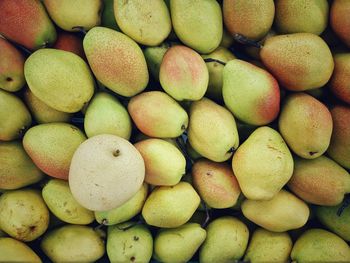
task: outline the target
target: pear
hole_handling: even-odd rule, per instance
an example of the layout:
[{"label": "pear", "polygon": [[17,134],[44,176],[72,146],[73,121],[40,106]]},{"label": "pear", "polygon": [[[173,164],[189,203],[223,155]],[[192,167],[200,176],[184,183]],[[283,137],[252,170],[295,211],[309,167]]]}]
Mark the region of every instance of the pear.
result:
[{"label": "pear", "polygon": [[328,155],[335,161],[345,168],[350,170],[350,129],[349,125],[347,125],[350,121],[350,108],[345,106],[340,105],[336,105],[332,110],[331,108],[331,113],[333,121],[333,130],[331,140],[329,147],[327,151]]},{"label": "pear", "polygon": [[243,193],[248,199],[255,200],[268,200],[274,197],[288,181],[291,177],[293,172],[293,158],[288,148],[283,139],[278,132],[271,128],[265,126],[256,129],[238,149],[234,155],[232,161],[232,167],[241,189]]},{"label": "pear", "polygon": [[239,196],[241,192],[236,178],[229,164],[225,163],[217,163],[204,159],[200,159],[193,164],[192,170],[193,184],[196,189],[203,200],[209,207],[218,209],[227,208],[234,206],[237,202]]},{"label": "pear", "polygon": [[53,48],[68,51],[73,53],[79,56],[83,59],[85,59],[85,56],[83,48],[83,43],[82,38],[81,38],[77,35],[76,34],[64,31],[60,31],[58,34],[57,39],[54,45],[53,44]]},{"label": "pear", "polygon": [[203,97],[207,89],[209,78],[208,70],[202,57],[195,51],[183,45],[177,45],[169,48],[164,56],[160,67],[159,78],[162,87],[170,96],[179,101],[188,100],[192,101],[199,100]]},{"label": "pear", "polygon": [[216,0],[208,0],[204,1],[198,0],[170,0],[170,5],[171,17],[175,33],[183,43],[197,51],[205,54],[214,51],[219,45],[221,41],[223,32],[222,17],[220,5]]},{"label": "pear", "polygon": [[186,159],[178,148],[170,143],[161,139],[146,139],[135,144],[136,149],[140,152],[144,160],[145,164],[145,182],[154,185],[161,185],[168,186],[175,185],[179,182],[181,178],[185,173],[186,163]]},{"label": "pear", "polygon": [[348,104],[350,104],[350,87],[348,84],[350,80],[350,53],[342,53],[334,55],[334,60],[335,66],[333,74],[330,83],[330,87],[332,92],[340,99]]},{"label": "pear", "polygon": [[349,226],[350,222],[350,210],[348,207],[344,209],[340,215],[338,215],[339,208],[340,210],[342,206],[342,204],[340,204],[336,206],[317,206],[316,209],[316,216],[319,221],[327,228],[345,240],[349,242],[350,240],[350,230],[348,226]]},{"label": "pear", "polygon": [[349,47],[350,47],[350,18],[348,14],[349,14],[350,10],[350,5],[349,1],[345,0],[334,0],[332,3],[330,14],[330,23],[331,27],[338,37]]},{"label": "pear", "polygon": [[186,140],[186,152],[188,155],[190,159],[194,161],[199,159],[203,157],[197,152],[196,152],[190,144],[188,140]]},{"label": "pear", "polygon": [[104,92],[100,92],[95,95],[89,104],[87,110],[85,114],[84,125],[84,129],[88,137],[90,137],[101,134],[112,134],[124,138],[128,140],[130,138],[132,126],[130,117],[127,111],[124,107],[118,100],[118,99],[109,94]]},{"label": "pear", "polygon": [[104,134],[92,137],[88,139],[79,146],[75,152],[72,159],[69,172],[69,185],[74,198],[83,206],[88,209],[94,211],[104,211],[113,209],[124,204],[128,200],[134,196],[141,187],[144,180],[145,170],[144,162],[141,155],[131,143],[120,137],[113,135]]},{"label": "pear", "polygon": [[163,42],[164,40],[169,34],[171,30],[171,21],[169,12],[164,0],[151,0],[147,1],[137,0],[131,0],[127,1],[123,0],[114,0],[114,12],[117,23],[121,30],[137,42],[144,45],[151,46],[156,46]]},{"label": "pear", "polygon": [[116,30],[116,31],[120,31],[120,29],[116,22],[114,11],[114,0],[103,0],[103,10],[101,16],[101,24],[104,28],[105,27]]},{"label": "pear", "polygon": [[114,92],[120,95],[130,97],[135,95],[144,90],[148,83],[149,77],[147,68],[147,64],[141,49],[136,42],[124,34],[108,28],[99,27],[95,27],[86,34],[83,43],[84,49],[87,59],[92,70],[98,81]]},{"label": "pear", "polygon": [[288,262],[289,256],[292,249],[293,245],[291,238],[287,232],[278,233],[269,231],[262,228],[258,228],[253,234],[248,247],[245,255],[244,260],[245,261],[253,263],[258,262]]},{"label": "pear", "polygon": [[0,24],[0,34],[6,38],[21,45],[30,50],[35,50],[54,43],[56,39],[56,32],[55,27],[49,17],[41,0],[35,0],[31,1],[25,0],[19,0],[15,1],[9,0],[2,0],[0,4],[0,17],[2,17]]},{"label": "pear", "polygon": [[64,123],[49,123],[47,124],[41,124],[33,127],[27,131],[23,139],[23,144],[24,148],[33,161],[42,171],[51,176],[61,179],[67,180],[68,178],[70,164],[74,153],[78,147],[86,138],[84,134],[76,127],[70,124]]},{"label": "pear", "polygon": [[[224,65],[214,61],[215,62],[205,62],[208,69],[209,75],[209,80],[208,87],[206,92],[206,96],[216,101],[222,101],[223,99],[222,95],[223,81],[223,73]],[[226,63],[231,60],[235,59],[235,56],[227,48],[219,47],[209,54],[201,56],[205,59],[215,59],[220,61]]]},{"label": "pear", "polygon": [[174,138],[180,136],[188,126],[188,116],[186,112],[177,102],[164,92],[156,91],[151,91],[149,92],[145,92],[134,97],[130,101],[128,105],[128,110],[130,115],[138,129],[144,134],[152,137],[165,138]]},{"label": "pear", "polygon": [[54,49],[40,49],[32,54],[25,62],[24,72],[27,83],[33,94],[49,106],[59,111],[71,113],[79,111],[92,97],[94,90],[94,81],[89,68],[83,59],[71,52]]},{"label": "pear", "polygon": [[128,222],[121,224],[108,227],[108,234],[107,243],[106,247],[109,260],[112,262],[149,262],[152,256],[153,246],[153,239],[151,234],[148,228],[144,225],[138,225],[132,226],[136,222]]},{"label": "pear", "polygon": [[153,47],[146,47],[143,51],[147,64],[149,72],[153,77],[155,80],[159,81],[159,73],[161,64],[164,56],[166,52],[169,48],[171,44],[164,43],[159,46]]},{"label": "pear", "polygon": [[275,20],[275,24],[279,32],[284,34],[293,33],[298,33],[302,32],[311,33],[319,35],[324,31],[326,27],[328,22],[329,6],[327,0],[307,0],[309,1],[301,0],[276,0],[275,3],[276,9]]},{"label": "pear", "polygon": [[49,106],[42,101],[34,95],[32,91],[30,89],[26,89],[24,93],[24,97],[26,104],[27,105],[35,120],[40,124],[44,123],[59,122],[69,122],[73,114],[60,111],[57,110]]},{"label": "pear", "polygon": [[1,122],[0,131],[0,141],[10,141],[16,139],[21,138],[26,129],[31,125],[32,121],[31,115],[23,102],[19,98],[14,95],[10,93],[0,89],[0,124]]},{"label": "pear", "polygon": [[65,226],[58,228],[47,233],[45,235],[41,242],[41,250],[54,262],[94,262],[101,258],[105,252],[104,242],[99,233],[90,227],[77,225],[65,225]]},{"label": "pear", "polygon": [[191,185],[186,182],[179,182],[176,186],[163,186],[157,187],[151,192],[144,205],[142,211],[142,215],[146,222],[150,225],[165,228],[172,228],[180,226],[186,223],[191,217],[200,204],[200,197]]},{"label": "pear", "polygon": [[71,31],[88,30],[95,26],[99,25],[101,21],[102,0],[91,0],[87,2],[83,0],[74,0],[76,1],[64,0],[57,1],[53,0],[42,0],[50,16],[55,23],[61,28],[66,31]]},{"label": "pear", "polygon": [[309,217],[310,212],[307,204],[292,194],[284,190],[280,190],[271,200],[264,200],[260,201],[252,200],[247,199],[243,201],[241,208],[244,215],[248,219],[258,225],[270,231],[277,232],[284,232],[290,230],[299,228],[303,226],[307,221]]},{"label": "pear", "polygon": [[15,239],[6,237],[0,237],[0,262],[27,262],[40,263],[42,262],[39,256],[28,246],[24,243]]},{"label": "pear", "polygon": [[1,229],[12,237],[18,240],[27,242],[35,239],[42,235],[47,230],[49,222],[49,212],[40,193],[34,190],[26,189],[19,189],[21,190],[8,191],[0,196],[0,225]]},{"label": "pear", "polygon": [[333,127],[331,114],[325,105],[311,96],[305,93],[296,93],[288,96],[286,99],[280,115],[278,125],[279,125],[279,129],[283,137],[292,151],[302,158],[313,159],[322,155],[327,149],[329,145],[332,133],[332,129]]},{"label": "pear", "polygon": [[236,218],[228,216],[221,217],[216,219],[209,224],[206,229],[207,233],[207,237],[200,249],[199,254],[199,260],[201,263],[214,262],[218,263],[225,262],[234,262],[239,259],[243,256],[248,244],[249,235],[249,231],[246,225]]},{"label": "pear", "polygon": [[223,0],[223,14],[225,25],[228,30],[232,35],[239,34],[253,40],[260,40],[267,34],[270,29],[272,25],[275,13],[275,8],[273,0],[252,0],[248,1],[242,0]]},{"label": "pear", "polygon": [[221,41],[220,46],[226,48],[230,48],[232,45],[234,41],[234,40],[228,30],[224,27],[223,32],[222,40]]},{"label": "pear", "polygon": [[148,185],[144,182],[139,191],[131,198],[127,202],[120,206],[111,210],[105,211],[95,211],[95,217],[97,222],[101,224],[108,225],[113,225],[121,223],[129,220],[141,212],[143,206],[146,200],[148,193]]},{"label": "pear", "polygon": [[24,64],[24,60],[25,60],[23,56],[11,43],[4,39],[0,37],[0,47],[1,51],[0,60],[0,88],[10,92],[14,92],[20,90],[24,86],[25,82],[23,68]]},{"label": "pear", "polygon": [[82,225],[89,224],[95,219],[93,212],[86,209],[79,204],[74,198],[69,188],[68,182],[61,180],[56,179],[52,179],[42,188],[42,196],[46,204],[52,213],[56,216],[61,220],[68,223],[73,224],[78,224]]},{"label": "pear", "polygon": [[264,64],[271,74],[275,76],[279,82],[279,84],[289,90],[296,91],[302,91],[322,87],[328,82],[332,74],[334,67],[333,57],[328,46],[319,36],[309,33],[295,33],[293,34],[279,35],[268,38],[260,52],[260,56]]},{"label": "pear", "polygon": [[336,235],[323,229],[316,229],[310,229],[303,233],[298,239],[295,243],[291,253],[291,257],[292,261],[301,262],[350,262],[350,249],[347,243],[342,239]]},{"label": "pear", "polygon": [[18,189],[32,184],[38,182],[43,178],[43,173],[35,165],[25,151],[20,141],[14,141],[10,142],[0,142],[0,164],[1,162],[0,171],[0,189],[8,189],[6,190]]},{"label": "pear", "polygon": [[350,193],[350,176],[348,172],[332,160],[324,156],[322,156],[312,160],[308,160],[297,158],[294,161],[294,170],[293,175],[288,183],[288,187],[297,195],[305,201],[312,204],[332,206],[339,204],[343,199],[345,194]]},{"label": "pear", "polygon": [[278,116],[280,105],[280,92],[278,83],[272,75],[266,71],[252,64],[239,59],[235,59],[226,64],[223,71],[223,86],[222,91],[225,104],[235,117],[246,123],[253,125],[264,125],[273,121]]},{"label": "pear", "polygon": [[199,224],[195,223],[187,223],[179,227],[170,229],[161,229],[157,234],[154,240],[154,258],[159,262],[184,263],[190,261],[190,260],[204,241],[206,237],[206,232]]},{"label": "pear", "polygon": [[237,129],[235,120],[232,114],[225,108],[215,103],[209,99],[204,98],[199,101],[192,103],[190,109],[190,121],[188,131],[188,140],[194,150],[204,157],[216,162],[222,162],[227,160],[232,156],[232,152],[238,147],[239,141]]}]

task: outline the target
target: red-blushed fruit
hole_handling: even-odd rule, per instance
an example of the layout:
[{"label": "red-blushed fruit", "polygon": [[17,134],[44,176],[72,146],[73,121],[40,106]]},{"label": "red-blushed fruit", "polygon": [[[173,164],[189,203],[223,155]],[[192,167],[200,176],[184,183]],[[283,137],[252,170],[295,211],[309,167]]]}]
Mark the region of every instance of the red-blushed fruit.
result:
[{"label": "red-blushed fruit", "polygon": [[333,30],[342,41],[350,48],[350,1],[348,0],[334,0],[332,3],[330,14],[330,24]]},{"label": "red-blushed fruit", "polygon": [[57,39],[54,45],[53,44],[53,48],[59,49],[72,52],[84,59],[85,59],[85,56],[83,48],[83,43],[82,39],[73,33],[66,32],[62,31],[60,31],[59,33],[58,31]]},{"label": "red-blushed fruit", "polygon": [[330,82],[330,86],[331,90],[338,98],[347,103],[350,104],[350,53],[339,53],[341,54],[336,54],[334,57],[335,66],[333,74]]}]

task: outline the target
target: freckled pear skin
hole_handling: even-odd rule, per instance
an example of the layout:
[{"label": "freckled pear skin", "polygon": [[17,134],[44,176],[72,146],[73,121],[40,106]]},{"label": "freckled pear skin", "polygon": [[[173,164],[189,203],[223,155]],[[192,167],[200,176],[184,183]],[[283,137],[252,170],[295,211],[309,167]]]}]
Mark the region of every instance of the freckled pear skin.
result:
[{"label": "freckled pear skin", "polygon": [[11,44],[6,40],[0,37],[0,48],[1,52],[0,57],[0,89],[2,89],[10,92],[14,92],[19,90],[23,87],[25,83],[23,67],[24,67],[24,58],[22,54]]},{"label": "freckled pear skin", "polygon": [[278,115],[280,107],[280,91],[278,83],[272,75],[263,69],[242,60],[236,59],[226,64],[223,71],[223,96],[225,104],[235,117],[246,123],[253,125],[265,125],[273,121]]},{"label": "freckled pear skin", "polygon": [[237,33],[242,35],[250,39],[257,40],[261,39],[267,34],[271,27],[273,22],[275,12],[275,8],[273,0],[252,0],[248,1],[244,0],[223,0],[223,14],[225,25],[229,32],[233,35]]},{"label": "freckled pear skin", "polygon": [[40,263],[42,262],[39,256],[28,246],[24,243],[15,239],[7,237],[2,237],[4,238],[0,238],[0,262],[27,262]]},{"label": "freckled pear skin", "polygon": [[170,8],[172,21],[175,33],[183,43],[197,51],[197,52],[206,54],[215,50],[219,45],[221,41],[223,33],[222,17],[220,5],[214,0],[170,0]]},{"label": "freckled pear skin", "polygon": [[289,90],[294,91],[302,91],[321,87],[325,85],[331,77],[334,67],[333,57],[329,48],[325,42],[319,36],[309,33],[294,33],[296,34],[279,35],[268,38],[260,52],[260,54],[262,61],[271,74],[279,81],[280,85]]},{"label": "freckled pear skin", "polygon": [[287,97],[282,108],[278,123],[281,134],[293,152],[302,158],[313,159],[322,155],[327,149],[329,145],[333,128],[332,117],[327,107],[319,101],[306,93],[295,93],[297,94],[292,94]]},{"label": "freckled pear skin", "polygon": [[152,91],[150,92],[145,92],[134,97],[130,101],[128,105],[128,110],[130,115],[138,129],[143,133],[151,137],[164,138],[174,138],[180,136],[188,126],[188,116],[185,110],[172,98],[164,92],[156,91]]},{"label": "freckled pear skin", "polygon": [[92,70],[97,79],[104,85],[111,90],[120,95],[128,97],[134,96],[144,90],[148,83],[149,78],[146,61],[141,49],[136,42],[124,34],[108,28],[99,27],[95,27],[86,34],[83,43],[84,49],[87,59]]},{"label": "freckled pear skin", "polygon": [[350,47],[350,18],[349,14],[350,10],[350,2],[346,0],[336,0],[332,2],[332,4],[330,14],[330,23],[333,30],[340,39],[349,47]]},{"label": "freckled pear skin", "polygon": [[334,57],[335,66],[334,71],[332,77],[330,81],[330,87],[332,92],[340,99],[350,105],[350,53],[339,53],[341,54],[336,54]]},{"label": "freckled pear skin", "polygon": [[209,78],[208,70],[202,57],[195,51],[185,46],[177,45],[168,49],[163,58],[160,68],[159,77],[162,88],[171,96],[178,101],[187,100],[193,100],[193,101],[201,99],[204,95],[207,89]]},{"label": "freckled pear skin", "polygon": [[10,0],[2,0],[0,3],[0,15],[1,19],[0,24],[0,33],[4,35],[7,38],[31,50],[35,50],[46,46],[55,42],[56,38],[56,31],[54,26],[46,12],[44,7],[40,0],[20,0],[16,1]]},{"label": "freckled pear skin", "polygon": [[43,124],[35,126],[28,130],[23,139],[23,145],[26,151],[36,165],[48,175],[61,179],[68,180],[69,169],[72,157],[75,151],[78,147],[86,138],[84,134],[75,126],[65,123],[50,123],[48,124]]}]

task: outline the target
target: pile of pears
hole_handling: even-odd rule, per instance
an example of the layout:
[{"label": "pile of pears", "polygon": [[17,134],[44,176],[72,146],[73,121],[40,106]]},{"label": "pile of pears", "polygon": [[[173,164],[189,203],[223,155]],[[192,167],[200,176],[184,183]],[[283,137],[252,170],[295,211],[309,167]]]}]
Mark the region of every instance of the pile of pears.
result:
[{"label": "pile of pears", "polygon": [[0,262],[201,262],[350,262],[350,33],[350,0],[55,0],[0,0]]}]

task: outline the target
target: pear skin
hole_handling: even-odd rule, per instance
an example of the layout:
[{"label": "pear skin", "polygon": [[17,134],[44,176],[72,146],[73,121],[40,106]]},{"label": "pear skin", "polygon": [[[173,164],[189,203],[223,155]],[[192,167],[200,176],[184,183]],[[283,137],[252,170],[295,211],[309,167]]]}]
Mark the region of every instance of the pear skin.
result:
[{"label": "pear skin", "polygon": [[295,93],[297,94],[292,94],[287,97],[282,108],[278,123],[281,134],[292,151],[300,157],[308,159],[313,159],[322,155],[328,148],[331,138],[333,126],[331,113],[325,105],[311,96],[305,93]]},{"label": "pear skin", "polygon": [[348,84],[350,81],[350,53],[342,53],[334,55],[334,61],[335,65],[334,70],[332,77],[330,81],[330,86],[331,90],[336,96],[337,97],[348,104],[350,104],[350,85]]},{"label": "pear skin", "polygon": [[28,246],[24,243],[15,239],[7,237],[0,237],[0,262],[27,262],[40,263],[42,262],[39,256]]},{"label": "pear skin", "polygon": [[239,140],[236,123],[234,117],[227,109],[204,97],[204,98],[191,104],[190,111],[190,121],[188,131],[188,140],[194,150],[204,157],[216,162],[222,162],[228,160],[232,155],[233,150],[237,148],[239,144]]},{"label": "pear skin", "polygon": [[101,24],[104,28],[105,27],[116,30],[116,31],[120,31],[120,29],[116,21],[114,11],[114,0],[103,0],[103,10],[101,16]]},{"label": "pear skin", "polygon": [[149,72],[153,77],[155,80],[159,81],[159,77],[160,67],[164,56],[166,52],[169,48],[169,44],[165,43],[162,44],[162,45],[154,47],[146,47],[143,51],[147,64]]},{"label": "pear skin", "polygon": [[345,0],[336,0],[332,2],[332,4],[330,14],[330,23],[331,27],[338,37],[349,47],[350,47],[350,18],[348,14],[349,14],[350,10],[350,5],[349,1]]},{"label": "pear skin", "polygon": [[69,51],[79,56],[83,59],[85,59],[85,56],[83,48],[83,42],[81,38],[75,34],[70,32],[60,31],[59,33],[58,31],[57,39],[54,45],[53,44],[53,48],[62,50]]},{"label": "pear skin", "polygon": [[232,160],[232,167],[241,189],[243,193],[248,199],[255,200],[268,200],[274,197],[288,181],[292,175],[293,171],[293,158],[288,148],[280,134],[273,129],[266,126],[256,129],[238,149],[235,153]]}]

